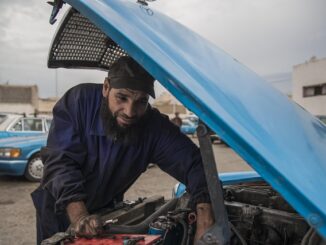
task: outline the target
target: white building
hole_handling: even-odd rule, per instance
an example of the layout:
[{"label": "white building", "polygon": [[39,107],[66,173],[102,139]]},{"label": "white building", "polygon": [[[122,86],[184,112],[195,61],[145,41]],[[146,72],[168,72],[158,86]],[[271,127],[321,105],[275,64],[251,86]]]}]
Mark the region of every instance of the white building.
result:
[{"label": "white building", "polygon": [[293,71],[292,77],[293,85],[293,100],[314,115],[326,115],[326,58],[320,59],[315,58],[317,57],[313,57],[308,61],[304,63],[294,66]]}]

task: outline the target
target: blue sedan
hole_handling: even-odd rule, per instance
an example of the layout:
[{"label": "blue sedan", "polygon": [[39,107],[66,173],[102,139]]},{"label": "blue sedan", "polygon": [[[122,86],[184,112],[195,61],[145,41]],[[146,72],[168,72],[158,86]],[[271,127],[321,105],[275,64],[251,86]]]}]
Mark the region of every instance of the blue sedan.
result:
[{"label": "blue sedan", "polygon": [[198,125],[194,123],[189,120],[184,119],[183,121],[182,119],[182,124],[180,128],[181,132],[185,134],[192,135],[194,135],[196,133],[196,129]]},{"label": "blue sedan", "polygon": [[40,135],[36,136],[30,136],[12,137],[4,139],[0,139],[0,175],[7,175],[20,176],[24,175],[28,180],[33,181],[40,181],[43,175],[43,164],[40,157],[40,151],[43,146],[45,146],[47,138],[47,135]]}]

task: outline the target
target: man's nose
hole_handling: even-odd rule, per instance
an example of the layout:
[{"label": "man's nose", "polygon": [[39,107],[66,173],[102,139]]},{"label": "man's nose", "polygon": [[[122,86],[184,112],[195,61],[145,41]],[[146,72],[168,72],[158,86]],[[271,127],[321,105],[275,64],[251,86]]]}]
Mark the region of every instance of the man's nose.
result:
[{"label": "man's nose", "polygon": [[125,109],[125,113],[128,117],[132,118],[135,117],[136,113],[135,107],[133,103],[129,103],[126,107]]}]

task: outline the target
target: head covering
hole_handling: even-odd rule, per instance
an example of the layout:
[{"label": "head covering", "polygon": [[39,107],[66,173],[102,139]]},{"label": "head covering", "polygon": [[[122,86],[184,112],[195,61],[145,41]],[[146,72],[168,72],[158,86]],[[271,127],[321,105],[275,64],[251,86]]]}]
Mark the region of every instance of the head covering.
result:
[{"label": "head covering", "polygon": [[148,72],[129,56],[122,56],[112,64],[108,73],[109,82],[112,88],[127,88],[131,89],[145,92],[154,98],[155,98],[154,85],[155,80]]}]

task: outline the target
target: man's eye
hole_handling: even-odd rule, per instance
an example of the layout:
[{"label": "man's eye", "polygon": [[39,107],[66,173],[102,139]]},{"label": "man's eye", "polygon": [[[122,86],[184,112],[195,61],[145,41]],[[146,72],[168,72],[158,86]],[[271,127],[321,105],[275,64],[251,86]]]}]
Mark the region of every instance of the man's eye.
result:
[{"label": "man's eye", "polygon": [[117,100],[122,101],[127,101],[127,97],[123,96],[117,96],[117,98],[116,96]]}]

